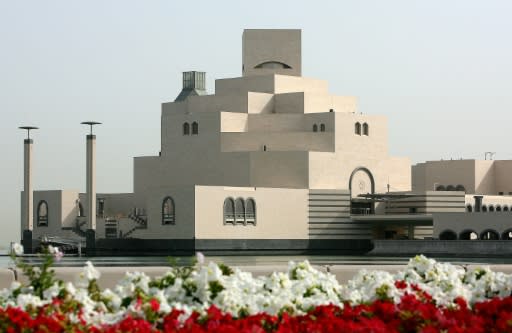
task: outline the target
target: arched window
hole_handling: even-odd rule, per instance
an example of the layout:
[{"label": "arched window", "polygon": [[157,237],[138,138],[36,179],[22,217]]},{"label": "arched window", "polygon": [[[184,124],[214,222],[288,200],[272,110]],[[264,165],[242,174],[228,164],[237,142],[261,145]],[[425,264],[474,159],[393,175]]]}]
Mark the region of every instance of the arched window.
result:
[{"label": "arched window", "polygon": [[318,131],[318,127],[317,124],[314,124],[313,127],[313,132],[317,132]]},{"label": "arched window", "polygon": [[237,198],[235,201],[235,223],[239,224],[237,223],[245,224],[245,209],[244,200],[241,198]]},{"label": "arched window", "polygon": [[192,125],[192,135],[197,135],[198,133],[198,124],[197,122],[193,122]]},{"label": "arched window", "polygon": [[41,200],[38,205],[37,212],[37,225],[40,226],[48,226],[48,205],[46,201],[45,200]]},{"label": "arched window", "polygon": [[457,236],[455,232],[451,230],[445,230],[440,234],[439,239],[442,240],[456,240],[457,238]]},{"label": "arched window", "polygon": [[224,202],[224,209],[223,207],[224,215],[224,224],[234,224],[235,222],[235,204],[233,199],[231,198],[226,198]]},{"label": "arched window", "polygon": [[325,124],[322,123],[320,126],[320,132],[325,132]]},{"label": "arched window", "polygon": [[84,215],[84,210],[83,206],[81,202],[78,202],[78,217],[83,217]]},{"label": "arched window", "polygon": [[251,224],[256,225],[256,208],[255,201],[251,198],[246,201],[245,219],[247,224]]},{"label": "arched window", "polygon": [[446,188],[446,191],[455,191],[456,189],[456,187],[452,185],[448,185]]},{"label": "arched window", "polygon": [[481,210],[483,212],[487,212],[488,211],[487,206],[488,205],[482,205]]},{"label": "arched window", "polygon": [[268,62],[264,62],[254,67],[255,68],[278,69],[289,69],[292,67],[287,64],[281,62],[275,61],[266,61]]},{"label": "arched window", "polygon": [[436,191],[446,191],[446,189],[444,185],[439,185],[436,187]]},{"label": "arched window", "polygon": [[355,134],[360,135],[361,135],[361,124],[358,122],[356,122],[355,127]]},{"label": "arched window", "polygon": [[473,210],[473,209],[472,205],[467,205],[466,208],[467,213],[468,212],[472,212]]},{"label": "arched window", "polygon": [[466,190],[464,186],[460,184],[458,185],[457,185],[455,190],[457,191],[461,191],[465,192]]},{"label": "arched window", "polygon": [[480,239],[483,240],[499,240],[499,234],[495,230],[489,229],[485,229],[480,235]]},{"label": "arched window", "polygon": [[165,225],[171,224],[175,224],[175,205],[174,201],[171,197],[167,197],[163,200],[162,207],[162,224]]},{"label": "arched window", "polygon": [[459,240],[477,240],[478,238],[478,234],[473,230],[463,230],[459,235]]},{"label": "arched window", "polygon": [[509,211],[509,207],[506,205],[503,206],[503,211],[505,212]]},{"label": "arched window", "polygon": [[490,205],[488,206],[489,212],[494,212],[495,210],[494,206],[492,205]]},{"label": "arched window", "polygon": [[190,133],[190,127],[189,123],[184,123],[183,126],[183,135],[189,135]]},{"label": "arched window", "polygon": [[499,205],[497,205],[496,208],[496,212],[501,212],[502,211],[502,207]]},{"label": "arched window", "polygon": [[364,135],[368,136],[369,134],[369,125],[365,122],[363,125],[363,135]]}]

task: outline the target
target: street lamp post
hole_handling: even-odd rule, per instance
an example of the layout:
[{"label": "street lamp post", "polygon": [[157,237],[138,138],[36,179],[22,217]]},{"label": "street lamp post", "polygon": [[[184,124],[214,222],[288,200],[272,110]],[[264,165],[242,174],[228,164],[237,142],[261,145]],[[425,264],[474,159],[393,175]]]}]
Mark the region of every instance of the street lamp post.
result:
[{"label": "street lamp post", "polygon": [[95,173],[96,175],[95,162],[96,138],[93,134],[93,126],[101,124],[101,123],[93,121],[87,121],[80,123],[82,124],[90,126],[90,133],[86,137],[86,187],[87,207],[87,211],[86,215],[87,217],[86,246],[87,254],[90,255],[94,254],[95,249],[96,231],[96,190]]},{"label": "street lamp post", "polygon": [[23,233],[22,236],[22,242],[25,253],[32,253],[32,244],[33,222],[33,199],[32,176],[32,161],[33,141],[30,137],[30,131],[39,128],[32,126],[22,126],[18,128],[27,131],[27,137],[24,141],[24,190],[23,194],[24,200],[24,214],[22,222]]}]

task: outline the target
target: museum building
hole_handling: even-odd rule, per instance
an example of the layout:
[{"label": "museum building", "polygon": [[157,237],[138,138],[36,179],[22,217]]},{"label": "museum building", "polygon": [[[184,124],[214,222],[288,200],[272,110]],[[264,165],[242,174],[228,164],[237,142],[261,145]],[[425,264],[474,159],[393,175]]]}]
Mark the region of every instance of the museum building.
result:
[{"label": "museum building", "polygon": [[[398,237],[421,238],[433,236],[433,213],[463,213],[472,204],[473,196],[465,193],[468,188],[479,193],[472,183],[451,183],[451,178],[432,180],[424,163],[412,168],[409,158],[389,156],[387,119],[383,116],[363,114],[357,110],[356,97],[331,95],[326,81],[301,76],[301,30],[245,30],[242,39],[242,77],[215,80],[215,94],[206,94],[205,72],[193,71],[183,73],[183,88],[174,101],[163,103],[161,113],[161,150],[158,156],[134,157],[134,193],[81,193],[71,190],[35,191],[30,199],[22,192],[21,231],[35,242],[43,237],[55,236],[70,239],[82,239],[99,253],[123,252],[127,253],[183,251],[228,251],[249,250],[262,251],[291,250],[309,252],[331,250],[341,253],[360,253],[371,249],[371,239]],[[27,217],[26,201],[33,203],[31,223]],[[94,210],[96,222],[89,217]]]}]

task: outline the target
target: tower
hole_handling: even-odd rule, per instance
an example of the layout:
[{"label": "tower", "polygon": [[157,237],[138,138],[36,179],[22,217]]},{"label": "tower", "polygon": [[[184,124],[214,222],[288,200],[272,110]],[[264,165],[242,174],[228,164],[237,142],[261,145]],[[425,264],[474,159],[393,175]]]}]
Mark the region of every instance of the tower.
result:
[{"label": "tower", "polygon": [[301,29],[246,29],[243,33],[242,67],[243,76],[247,76],[267,74],[271,73],[284,75],[301,76]]}]

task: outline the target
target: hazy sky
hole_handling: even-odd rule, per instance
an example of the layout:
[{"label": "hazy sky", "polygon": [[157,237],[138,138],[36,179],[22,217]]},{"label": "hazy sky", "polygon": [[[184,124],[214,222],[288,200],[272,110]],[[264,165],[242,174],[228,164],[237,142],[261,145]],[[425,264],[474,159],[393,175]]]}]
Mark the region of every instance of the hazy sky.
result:
[{"label": "hazy sky", "polygon": [[102,192],[132,192],[133,156],[156,155],[160,149],[160,103],[174,100],[181,88],[181,71],[200,70],[207,72],[209,93],[214,93],[214,79],[241,76],[241,36],[244,28],[302,28],[303,76],[328,80],[332,94],[357,96],[362,113],[388,115],[391,155],[410,156],[413,163],[444,158],[483,158],[485,150],[496,152],[496,159],[511,159],[512,94],[512,1],[472,0],[278,1],[212,1],[46,0],[22,1],[0,0],[0,141],[2,156],[0,177],[1,219],[0,245],[19,239],[20,193],[23,187],[23,132],[16,127],[28,124],[41,127],[34,135],[34,189],[85,189],[85,136],[88,130],[79,123],[88,119],[103,122],[97,129],[97,191]]}]

